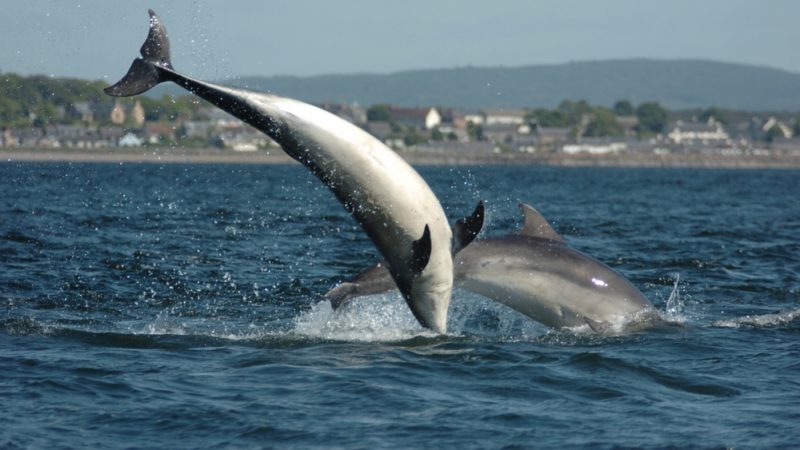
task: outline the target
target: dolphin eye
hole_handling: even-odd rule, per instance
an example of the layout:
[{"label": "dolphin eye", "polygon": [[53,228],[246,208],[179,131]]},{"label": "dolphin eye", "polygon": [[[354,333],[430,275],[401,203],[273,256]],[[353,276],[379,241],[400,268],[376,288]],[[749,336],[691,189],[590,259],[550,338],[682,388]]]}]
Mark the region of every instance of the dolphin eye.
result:
[{"label": "dolphin eye", "polygon": [[604,280],[596,278],[592,278],[592,280],[591,280],[593,284],[599,287],[608,287],[608,285]]}]

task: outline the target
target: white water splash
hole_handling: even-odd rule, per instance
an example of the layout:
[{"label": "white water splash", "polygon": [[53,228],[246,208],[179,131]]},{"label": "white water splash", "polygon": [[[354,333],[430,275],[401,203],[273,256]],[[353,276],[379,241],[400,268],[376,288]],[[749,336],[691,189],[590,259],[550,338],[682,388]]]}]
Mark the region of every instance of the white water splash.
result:
[{"label": "white water splash", "polygon": [[[420,336],[435,337],[439,335],[424,328],[415,319],[401,296],[396,293],[378,295],[361,297],[350,302],[338,311],[334,311],[327,301],[319,303],[297,318],[292,331],[297,334],[308,337],[336,340],[367,342],[380,342],[405,340]],[[500,337],[504,339],[528,339],[538,337],[548,332],[547,328],[527,317],[507,307],[466,291],[455,290],[448,317],[448,336],[460,336],[464,334],[481,335],[495,338]]]},{"label": "white water splash", "polygon": [[422,335],[434,337],[436,334],[421,327],[413,316],[403,300],[396,294],[371,296],[351,302],[343,308],[335,312],[327,301],[320,302],[295,320],[293,332],[309,337],[335,340],[368,342],[377,341],[399,341]]},{"label": "white water splash", "polygon": [[716,327],[730,328],[751,327],[771,327],[785,325],[796,320],[800,320],[800,309],[794,309],[777,313],[758,315],[749,315],[731,319],[719,320],[714,322],[709,326]]},{"label": "white water splash", "polygon": [[681,294],[681,280],[679,272],[674,274],[673,288],[666,302],[664,311],[660,313],[662,319],[668,322],[681,324],[686,323],[688,319],[684,313],[685,307],[685,301]]}]

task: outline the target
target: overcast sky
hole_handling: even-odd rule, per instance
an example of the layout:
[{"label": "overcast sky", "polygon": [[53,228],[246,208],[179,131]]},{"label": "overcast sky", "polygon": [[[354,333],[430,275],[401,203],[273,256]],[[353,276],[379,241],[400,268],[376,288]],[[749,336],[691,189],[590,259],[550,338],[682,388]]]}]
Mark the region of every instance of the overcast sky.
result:
[{"label": "overcast sky", "polygon": [[4,0],[0,20],[0,71],[100,79],[112,82],[124,74],[146,36],[148,24],[147,8],[156,9],[169,31],[175,68],[197,77],[214,79],[251,75],[308,75],[363,72],[382,73],[413,69],[477,66],[513,66],[636,57],[664,59],[695,58],[770,66],[800,73],[800,25],[800,1],[786,0],[563,0],[543,1],[521,0],[408,0],[400,1],[358,0],[192,0]]}]

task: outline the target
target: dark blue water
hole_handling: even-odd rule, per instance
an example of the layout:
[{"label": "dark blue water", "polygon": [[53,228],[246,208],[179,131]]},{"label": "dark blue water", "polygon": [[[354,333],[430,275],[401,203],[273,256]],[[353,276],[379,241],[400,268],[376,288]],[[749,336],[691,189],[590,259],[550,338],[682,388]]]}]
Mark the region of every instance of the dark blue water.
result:
[{"label": "dark blue water", "polygon": [[0,168],[0,448],[390,448],[739,447],[790,448],[800,443],[800,171],[777,171],[565,169],[525,167],[420,168],[453,220],[469,213],[478,199],[487,199],[489,219],[484,234],[498,235],[514,231],[521,221],[516,202],[525,201],[538,208],[571,245],[609,264],[630,279],[666,317],[681,324],[610,337],[551,331],[506,308],[465,291],[455,291],[447,336],[438,337],[420,329],[397,294],[355,302],[344,314],[334,315],[318,296],[378,257],[359,227],[318,181],[299,166],[40,164],[8,162]]}]

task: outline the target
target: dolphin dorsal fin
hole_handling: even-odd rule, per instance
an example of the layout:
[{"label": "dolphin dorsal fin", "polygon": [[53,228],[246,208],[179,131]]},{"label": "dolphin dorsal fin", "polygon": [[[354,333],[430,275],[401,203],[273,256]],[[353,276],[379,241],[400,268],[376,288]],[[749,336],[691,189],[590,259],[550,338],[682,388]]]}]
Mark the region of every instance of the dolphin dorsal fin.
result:
[{"label": "dolphin dorsal fin", "polygon": [[550,225],[547,221],[536,209],[529,205],[524,203],[520,203],[519,206],[523,213],[524,217],[524,224],[518,234],[525,236],[548,239],[563,242],[564,240]]},{"label": "dolphin dorsal fin", "polygon": [[458,220],[452,227],[454,241],[452,250],[453,255],[457,254],[460,250],[469,245],[477,236],[483,227],[485,214],[484,203],[481,199],[470,216]]}]

